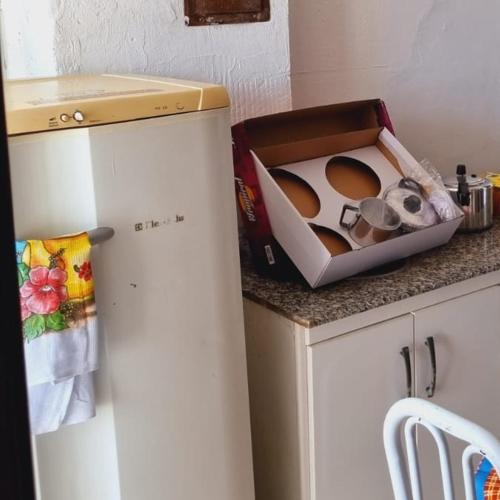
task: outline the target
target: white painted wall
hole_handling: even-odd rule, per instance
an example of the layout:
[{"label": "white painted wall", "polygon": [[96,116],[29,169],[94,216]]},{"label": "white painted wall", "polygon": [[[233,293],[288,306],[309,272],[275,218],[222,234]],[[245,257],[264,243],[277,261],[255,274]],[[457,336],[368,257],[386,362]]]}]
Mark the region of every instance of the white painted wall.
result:
[{"label": "white painted wall", "polygon": [[[6,30],[6,49],[7,73],[9,77],[35,76],[49,74],[108,72],[156,74],[181,78],[222,83],[228,87],[233,101],[232,120],[237,121],[248,117],[289,109],[291,105],[288,15],[288,0],[272,0],[272,21],[265,23],[202,27],[188,27],[184,25],[183,0],[2,0]],[[37,18],[35,8],[49,12]],[[40,40],[44,43],[24,43],[28,39]]]},{"label": "white painted wall", "polygon": [[498,53],[500,42],[498,23],[500,3],[494,0],[475,2],[468,0],[379,0],[375,1],[357,0],[290,0],[290,16],[292,95],[294,107],[299,107],[376,97],[381,97],[386,100],[398,137],[418,159],[428,157],[443,173],[452,173],[457,162],[465,162],[473,170],[500,169],[500,60]]},{"label": "white painted wall", "polygon": [[[294,107],[299,107],[380,96],[386,100],[399,137],[417,158],[428,157],[444,172],[451,172],[457,162],[466,162],[473,170],[498,169],[500,112],[500,60],[497,56],[500,34],[495,22],[500,14],[500,4],[494,0],[417,0],[402,3],[397,0],[313,0],[272,0],[272,22],[264,23],[196,28],[183,26],[183,0],[2,0],[4,14],[4,47],[9,77],[39,76],[72,72],[136,72],[220,82],[228,87],[233,99],[233,120],[289,109],[292,95]],[[288,40],[288,14],[290,10],[290,48]],[[290,60],[292,76],[292,91],[290,87]]]},{"label": "white painted wall", "polygon": [[4,63],[9,78],[18,78],[40,76],[53,76],[56,72],[55,48],[54,44],[55,32],[54,16],[52,0],[1,0],[2,28],[2,47]]}]

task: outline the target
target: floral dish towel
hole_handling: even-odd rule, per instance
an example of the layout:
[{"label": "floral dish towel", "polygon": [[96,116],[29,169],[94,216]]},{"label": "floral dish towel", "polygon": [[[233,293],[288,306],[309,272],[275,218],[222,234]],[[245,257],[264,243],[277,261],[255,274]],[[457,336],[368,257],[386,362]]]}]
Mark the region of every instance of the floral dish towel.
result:
[{"label": "floral dish towel", "polygon": [[[28,385],[32,394],[30,398],[30,410],[32,430],[36,434],[54,430],[66,422],[76,423],[95,415],[93,397],[92,378],[89,374],[98,368],[97,322],[92,271],[90,260],[91,244],[86,233],[52,239],[17,241],[16,246],[18,277]],[[80,394],[90,395],[78,406],[81,417],[67,414],[76,406],[69,401],[74,401],[76,387]]]}]

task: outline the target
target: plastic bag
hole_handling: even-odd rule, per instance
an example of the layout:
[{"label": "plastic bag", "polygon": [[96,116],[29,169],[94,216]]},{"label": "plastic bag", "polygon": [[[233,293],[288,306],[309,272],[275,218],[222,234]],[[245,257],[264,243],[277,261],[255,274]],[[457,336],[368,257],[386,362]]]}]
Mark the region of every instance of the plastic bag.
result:
[{"label": "plastic bag", "polygon": [[418,182],[422,187],[426,198],[433,206],[440,218],[442,222],[454,219],[463,215],[462,211],[456,204],[450,195],[444,184],[441,176],[438,171],[428,159],[423,159],[420,164],[412,165],[406,164],[402,167],[405,175],[412,178]]}]

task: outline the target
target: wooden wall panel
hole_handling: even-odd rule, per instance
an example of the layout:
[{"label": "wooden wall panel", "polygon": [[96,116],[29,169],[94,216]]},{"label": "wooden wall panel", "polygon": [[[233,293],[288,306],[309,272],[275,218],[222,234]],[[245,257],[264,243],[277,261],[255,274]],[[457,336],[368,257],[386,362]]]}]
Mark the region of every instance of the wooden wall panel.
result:
[{"label": "wooden wall panel", "polygon": [[216,24],[225,24],[255,22],[261,22],[270,20],[270,9],[269,0],[185,0],[185,14],[186,24],[190,26],[196,26]]}]

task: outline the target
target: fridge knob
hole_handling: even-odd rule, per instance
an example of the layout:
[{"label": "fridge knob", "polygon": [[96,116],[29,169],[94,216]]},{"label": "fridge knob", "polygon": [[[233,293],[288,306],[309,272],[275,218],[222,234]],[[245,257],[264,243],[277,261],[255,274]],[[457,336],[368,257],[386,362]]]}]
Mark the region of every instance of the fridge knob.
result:
[{"label": "fridge knob", "polygon": [[76,110],[73,114],[73,119],[79,123],[83,122],[85,118],[82,112],[78,110]]},{"label": "fridge knob", "polygon": [[62,113],[60,116],[60,120],[65,123],[69,121],[72,118],[66,113]]}]

